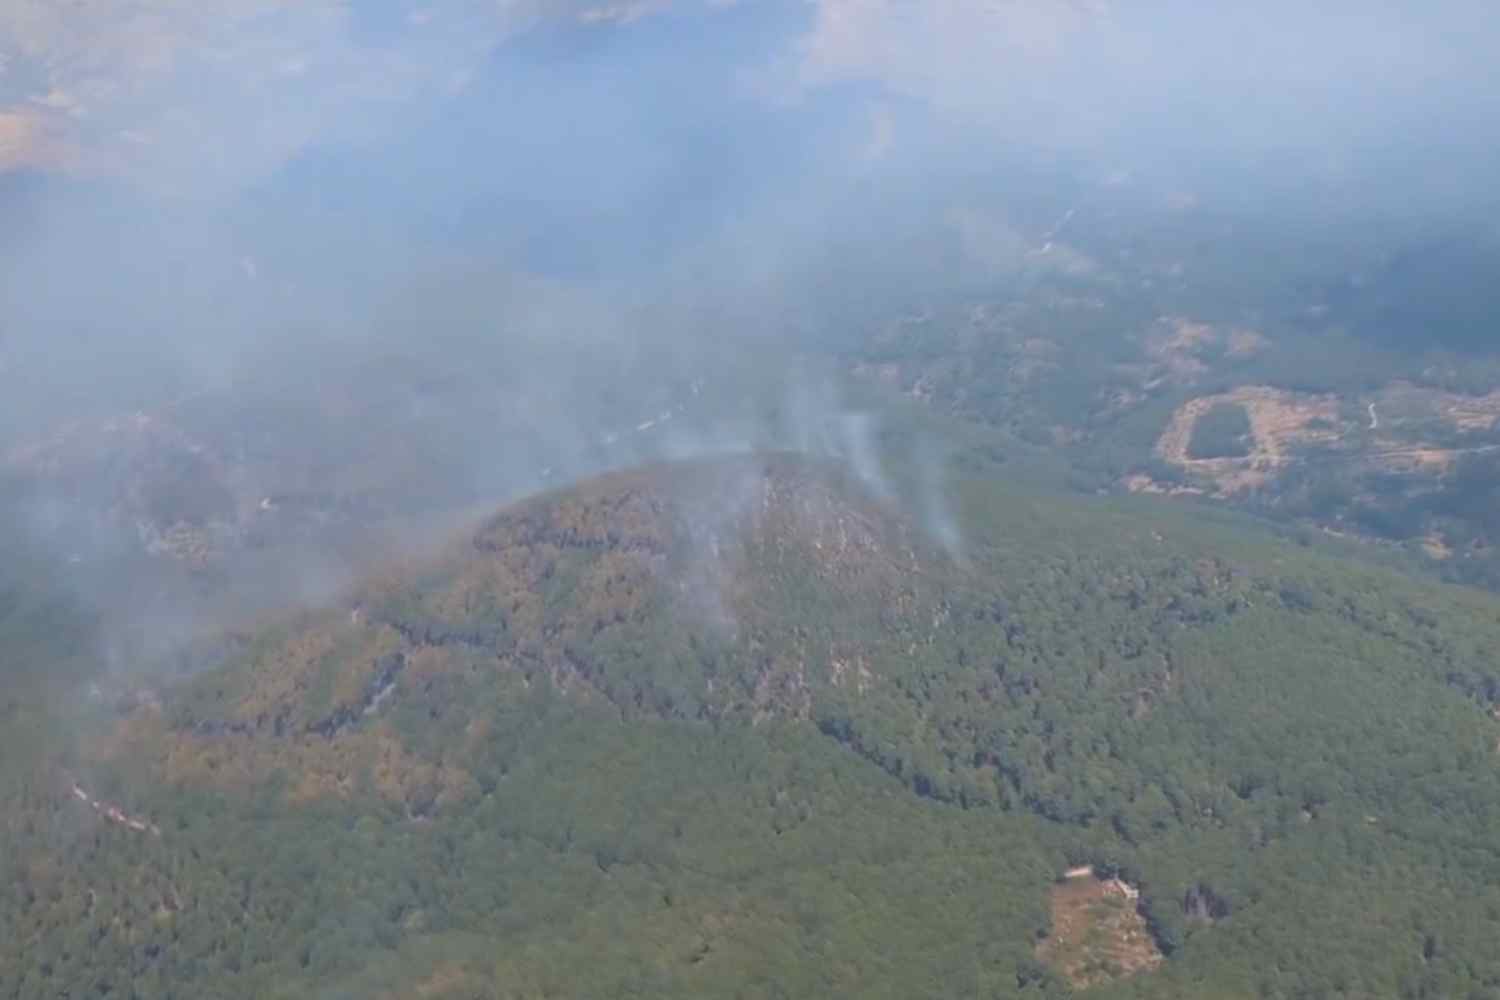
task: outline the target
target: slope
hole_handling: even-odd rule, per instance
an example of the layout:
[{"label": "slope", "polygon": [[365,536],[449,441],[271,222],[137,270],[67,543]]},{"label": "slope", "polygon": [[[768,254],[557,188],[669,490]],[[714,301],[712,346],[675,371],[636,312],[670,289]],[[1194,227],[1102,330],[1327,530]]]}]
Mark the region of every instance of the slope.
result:
[{"label": "slope", "polygon": [[[153,693],[92,727],[72,752],[36,764],[5,812],[0,981],[13,995],[306,995],[319,989],[441,996],[649,995],[1064,995],[1068,982],[1044,963],[1050,882],[1066,865],[1089,864],[1141,887],[1141,909],[1168,962],[1133,978],[1104,967],[1088,977],[1102,992],[1145,996],[1496,995],[1500,967],[1484,944],[1500,927],[1500,861],[1487,833],[1500,816],[1491,655],[1500,633],[1500,604],[1482,594],[1426,586],[1273,542],[1239,523],[1121,501],[1061,501],[976,482],[958,486],[962,547],[937,547],[886,496],[899,490],[788,456],[657,466],[615,474],[501,511],[438,558],[371,579],[343,605],[267,630],[229,663]],[[70,781],[160,827],[159,836],[101,820],[69,799]]]}]

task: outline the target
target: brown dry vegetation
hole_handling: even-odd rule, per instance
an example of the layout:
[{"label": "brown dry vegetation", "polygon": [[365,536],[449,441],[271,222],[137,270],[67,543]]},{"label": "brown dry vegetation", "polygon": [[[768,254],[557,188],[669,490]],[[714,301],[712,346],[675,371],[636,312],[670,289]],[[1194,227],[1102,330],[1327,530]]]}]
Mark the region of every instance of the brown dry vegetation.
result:
[{"label": "brown dry vegetation", "polygon": [[1067,879],[1055,885],[1050,894],[1051,932],[1037,947],[1037,958],[1053,967],[1076,988],[1084,988],[1152,969],[1164,961],[1134,901],[1128,899],[1110,883],[1089,875]]},{"label": "brown dry vegetation", "polygon": [[1500,389],[1480,396],[1451,393],[1402,381],[1386,386],[1372,400],[1378,406],[1381,428],[1399,429],[1402,425],[1427,420],[1440,420],[1461,431],[1483,431],[1493,429],[1500,417]]},{"label": "brown dry vegetation", "polygon": [[1211,366],[1207,358],[1219,351],[1231,359],[1242,360],[1255,356],[1265,349],[1269,341],[1257,331],[1241,328],[1222,330],[1211,325],[1179,317],[1162,317],[1144,341],[1145,354],[1156,364],[1155,377],[1150,384],[1163,379],[1174,382],[1190,382],[1209,371]]},{"label": "brown dry vegetation", "polygon": [[1438,560],[1445,560],[1452,557],[1453,551],[1443,536],[1437,533],[1430,533],[1422,537],[1421,544],[1424,551],[1430,558]]},{"label": "brown dry vegetation", "polygon": [[[459,545],[429,562],[393,569],[351,596],[352,608],[311,614],[287,624],[247,651],[232,673],[200,677],[189,707],[174,713],[136,710],[94,752],[97,758],[142,758],[168,784],[244,791],[279,773],[289,776],[282,794],[289,803],[374,794],[422,817],[467,799],[477,791],[473,774],[386,717],[385,698],[431,714],[429,729],[454,712],[456,745],[475,750],[488,736],[490,724],[446,700],[443,693],[471,680],[516,692],[542,682],[585,702],[671,715],[685,691],[622,687],[610,664],[623,655],[658,661],[680,653],[638,645],[648,623],[672,605],[728,627],[759,600],[757,575],[736,573],[752,552],[770,573],[812,560],[822,587],[876,589],[887,596],[877,605],[914,613],[912,590],[892,582],[920,568],[905,529],[894,532],[876,508],[847,501],[832,483],[751,463],[742,469],[613,474],[564,494],[541,497],[489,519]],[[753,721],[809,716],[812,683],[836,668],[839,683],[862,693],[875,682],[868,651],[851,642],[828,652],[834,668],[810,644],[757,649],[754,673],[743,686],[707,684],[695,713],[742,713]],[[594,652],[612,649],[608,664]]]}]

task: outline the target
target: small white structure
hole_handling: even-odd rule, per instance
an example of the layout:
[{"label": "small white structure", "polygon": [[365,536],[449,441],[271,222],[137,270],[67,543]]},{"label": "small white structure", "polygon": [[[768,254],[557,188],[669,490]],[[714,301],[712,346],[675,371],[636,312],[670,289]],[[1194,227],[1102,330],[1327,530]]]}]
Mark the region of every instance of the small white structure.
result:
[{"label": "small white structure", "polygon": [[[1138,888],[1116,876],[1099,880],[1107,892],[1121,897],[1129,901],[1139,901],[1140,893]],[[1090,877],[1098,878],[1097,873],[1093,866],[1083,865],[1066,869],[1063,874],[1064,880],[1072,880]]]}]

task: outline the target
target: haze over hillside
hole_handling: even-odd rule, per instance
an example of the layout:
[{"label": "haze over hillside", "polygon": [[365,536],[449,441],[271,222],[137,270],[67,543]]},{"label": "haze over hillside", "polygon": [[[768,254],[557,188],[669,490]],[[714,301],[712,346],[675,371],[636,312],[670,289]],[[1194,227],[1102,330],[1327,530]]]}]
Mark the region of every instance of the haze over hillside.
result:
[{"label": "haze over hillside", "polygon": [[294,996],[325,988],[386,995],[521,996],[553,991],[697,996],[794,993],[1064,996],[1088,986],[1119,996],[1274,996],[1293,989],[1408,996],[1481,994],[1500,980],[1481,943],[1494,934],[1489,829],[1500,806],[1491,662],[1496,599],[1414,583],[1267,541],[1259,531],[1104,501],[1060,503],[970,480],[960,486],[961,561],[838,467],[773,455],[623,471],[498,512],[439,557],[373,578],[337,606],[262,632],[194,680],[108,692],[109,706],[71,715],[83,738],[10,775],[0,913],[7,987],[22,996],[93,988],[147,995]]},{"label": "haze over hillside", "polygon": [[309,0],[9,0],[0,18],[0,996],[1027,996],[1500,996],[1491,940],[1496,678],[1489,662],[1500,568],[1500,205],[1495,193],[1500,25],[1486,1],[1209,5],[1178,0]]}]

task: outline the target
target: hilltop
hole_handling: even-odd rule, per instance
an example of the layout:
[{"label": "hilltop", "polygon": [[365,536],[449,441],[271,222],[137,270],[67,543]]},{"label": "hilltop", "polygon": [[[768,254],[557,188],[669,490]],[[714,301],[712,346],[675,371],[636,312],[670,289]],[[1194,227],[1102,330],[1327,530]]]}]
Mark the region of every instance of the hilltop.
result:
[{"label": "hilltop", "polygon": [[[906,490],[798,457],[773,455],[652,466],[612,474],[507,507],[461,535],[446,552],[369,578],[337,606],[281,623],[186,681],[142,683],[81,729],[77,744],[7,769],[0,920],[5,988],[21,997],[132,989],[135,995],[296,996],[335,987],[360,995],[490,996],[589,995],[1066,995],[1076,984],[1120,996],[1479,995],[1500,983],[1491,953],[1500,863],[1488,834],[1500,813],[1492,649],[1500,636],[1500,603],[1482,593],[1425,585],[1272,540],[1236,519],[1162,509],[1134,499],[1070,501],[979,482],[955,483],[957,534],[938,544],[900,498]],[[1056,888],[1062,871],[1080,864],[1113,881]]]}]

